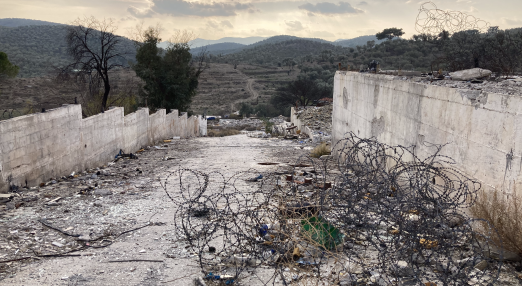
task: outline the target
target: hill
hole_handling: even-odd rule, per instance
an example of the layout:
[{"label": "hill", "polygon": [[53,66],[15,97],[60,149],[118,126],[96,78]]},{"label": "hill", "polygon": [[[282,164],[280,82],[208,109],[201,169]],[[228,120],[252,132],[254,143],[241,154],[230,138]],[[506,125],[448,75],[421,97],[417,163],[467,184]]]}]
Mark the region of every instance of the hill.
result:
[{"label": "hill", "polygon": [[4,19],[0,19],[0,26],[9,27],[31,26],[54,25],[63,25],[63,24],[45,21],[28,19],[16,18],[2,18]]},{"label": "hill", "polygon": [[216,40],[209,40],[198,38],[189,42],[189,44],[192,48],[196,48],[215,44],[226,43],[235,43],[245,45],[249,45],[267,39],[267,37],[248,37],[244,38],[236,37],[226,37]]},{"label": "hill", "polygon": [[[67,25],[45,25],[33,26],[21,26],[9,28],[5,27],[0,27],[0,51],[6,52],[9,58],[10,62],[20,67],[19,77],[33,77],[45,75],[52,71],[54,67],[64,66],[70,64],[71,59],[67,52],[67,47],[65,39]],[[128,54],[126,60],[121,63],[126,64],[128,60],[134,60],[136,52],[134,44],[131,40],[124,38],[120,45],[124,52]]]},{"label": "hill", "polygon": [[191,49],[190,52],[194,55],[196,55],[203,51],[214,54],[226,54],[237,51],[242,48],[246,46],[241,44],[235,43],[217,43],[219,44],[215,44],[196,48]]},{"label": "hill", "polygon": [[377,40],[376,36],[374,35],[369,35],[365,36],[362,36],[351,39],[345,40],[338,40],[333,43],[337,45],[344,47],[353,47],[367,45],[365,44],[369,41],[375,41],[376,44],[381,43],[385,40]]}]

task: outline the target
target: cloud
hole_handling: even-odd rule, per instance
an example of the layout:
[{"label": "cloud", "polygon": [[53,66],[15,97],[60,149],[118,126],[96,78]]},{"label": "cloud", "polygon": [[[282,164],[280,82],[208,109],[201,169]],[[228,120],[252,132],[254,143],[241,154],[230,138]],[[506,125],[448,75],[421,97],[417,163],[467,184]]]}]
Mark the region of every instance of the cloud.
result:
[{"label": "cloud", "polygon": [[501,18],[504,25],[505,24],[506,24],[510,26],[522,26],[522,20],[517,19]]},{"label": "cloud", "polygon": [[211,20],[209,21],[207,21],[206,26],[210,28],[219,31],[224,31],[224,27],[225,28],[233,29],[234,28],[232,24],[227,20],[226,20],[219,22]]},{"label": "cloud", "polygon": [[138,18],[143,18],[152,17],[157,14],[162,14],[176,16],[199,16],[203,17],[212,16],[233,16],[237,15],[237,12],[244,11],[252,13],[256,12],[258,10],[250,3],[244,3],[246,4],[232,2],[226,3],[222,3],[212,2],[208,3],[198,2],[192,2],[181,0],[152,0],[150,8],[140,9],[132,6],[127,9],[129,13]]},{"label": "cloud", "polygon": [[270,36],[277,35],[278,33],[277,31],[273,30],[271,30],[262,28],[260,29],[251,30],[251,34],[258,36]]},{"label": "cloud", "polygon": [[364,1],[361,2],[357,5],[360,6],[368,5],[368,3]]},{"label": "cloud", "polygon": [[129,13],[135,17],[140,18],[146,18],[153,17],[156,13],[149,8],[144,9],[140,9],[133,6],[132,6],[127,9],[127,10]]},{"label": "cloud", "polygon": [[288,30],[294,32],[300,31],[305,29],[300,21],[285,21],[286,25],[288,26]]},{"label": "cloud", "polygon": [[311,36],[321,38],[327,38],[327,37],[331,38],[335,37],[335,34],[331,33],[327,31],[313,31],[312,33],[311,31]]},{"label": "cloud", "polygon": [[339,14],[356,14],[363,13],[363,11],[359,9],[353,7],[350,3],[342,1],[338,4],[327,2],[322,2],[315,4],[307,3],[303,5],[298,6],[298,8],[314,13],[322,14],[326,15]]}]

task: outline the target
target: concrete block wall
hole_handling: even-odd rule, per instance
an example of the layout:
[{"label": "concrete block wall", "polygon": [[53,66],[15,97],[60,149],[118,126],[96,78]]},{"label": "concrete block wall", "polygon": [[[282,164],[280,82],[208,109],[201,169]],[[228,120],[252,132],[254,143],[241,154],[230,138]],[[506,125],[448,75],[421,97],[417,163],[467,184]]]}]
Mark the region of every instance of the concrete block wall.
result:
[{"label": "concrete block wall", "polygon": [[441,153],[455,159],[457,169],[479,180],[485,189],[499,189],[507,193],[522,192],[522,98],[518,95],[504,95],[482,92],[478,90],[462,90],[398,80],[393,76],[366,74],[338,71],[335,76],[334,87],[333,132],[333,143],[343,138],[345,133],[350,131],[363,138],[375,137],[381,142],[391,145],[416,146],[415,152],[418,157],[423,158],[432,154],[434,149],[425,143],[446,144]]},{"label": "concrete block wall", "polygon": [[168,114],[163,110],[159,110],[154,114],[149,115],[149,110],[144,108],[124,117],[124,109],[120,107],[111,109],[101,114],[82,119],[81,105],[69,105],[42,113],[23,116],[7,120],[0,121],[0,193],[9,191],[8,179],[13,185],[22,186],[35,186],[52,178],[67,175],[74,171],[80,171],[105,164],[114,158],[121,148],[126,153],[135,152],[143,146],[154,144],[161,140],[175,136],[183,137],[206,136],[206,130],[200,130],[199,126],[206,126],[206,119],[194,116],[187,118],[186,113],[179,117],[177,109]]},{"label": "concrete block wall", "polygon": [[291,107],[291,123],[293,123],[295,127],[296,126],[297,126],[297,130],[301,130],[302,133],[308,135],[310,139],[313,139],[313,134],[310,128],[303,123],[302,122],[298,117],[296,113],[295,107]]}]

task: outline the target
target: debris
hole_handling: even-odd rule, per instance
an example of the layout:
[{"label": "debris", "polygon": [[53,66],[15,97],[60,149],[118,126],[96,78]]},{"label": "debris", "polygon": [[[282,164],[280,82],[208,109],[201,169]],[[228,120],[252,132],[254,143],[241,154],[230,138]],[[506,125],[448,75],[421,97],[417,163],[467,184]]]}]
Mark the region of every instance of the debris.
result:
[{"label": "debris", "polygon": [[94,190],[93,194],[95,195],[106,196],[111,195],[114,193],[110,190],[106,189],[97,189],[95,190]]},{"label": "debris", "polygon": [[119,153],[115,156],[115,159],[123,158],[138,159],[138,157],[132,153],[128,154],[122,152],[124,151],[120,149]]},{"label": "debris", "polygon": [[55,241],[56,242],[52,242],[52,246],[53,245],[57,247],[61,247],[60,248],[64,246],[63,244]]},{"label": "debris", "polygon": [[302,220],[301,224],[303,228],[305,237],[312,240],[322,247],[326,249],[330,250],[341,244],[344,236],[340,231],[340,230],[336,228],[319,216],[315,216],[310,218]]},{"label": "debris", "polygon": [[110,260],[106,262],[111,263],[128,262],[164,262],[164,260],[158,260],[140,259],[128,259],[126,260]]},{"label": "debris", "polygon": [[263,175],[261,174],[256,177],[245,180],[251,182],[256,182],[262,179],[263,177]]},{"label": "debris", "polygon": [[477,68],[472,68],[474,69],[469,69],[457,71],[455,72],[451,72],[450,75],[453,80],[463,81],[467,81],[469,80],[482,78],[490,76],[493,73],[489,70]]}]

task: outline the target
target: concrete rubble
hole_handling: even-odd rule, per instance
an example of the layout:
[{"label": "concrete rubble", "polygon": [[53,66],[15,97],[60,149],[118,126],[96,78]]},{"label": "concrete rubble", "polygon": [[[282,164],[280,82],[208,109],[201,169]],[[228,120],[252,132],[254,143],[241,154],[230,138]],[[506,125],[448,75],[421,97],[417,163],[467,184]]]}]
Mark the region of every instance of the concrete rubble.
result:
[{"label": "concrete rubble", "polygon": [[449,73],[450,77],[454,80],[462,81],[466,81],[474,79],[478,79],[486,77],[488,77],[493,73],[489,70],[477,68],[473,68],[473,69],[462,70]]},{"label": "concrete rubble", "polygon": [[394,78],[397,80],[410,81],[431,85],[442,86],[451,88],[473,90],[477,90],[483,92],[500,94],[513,95],[522,94],[522,77],[500,78],[491,78],[476,80],[459,81],[450,79],[434,80],[427,77],[413,77],[399,76]]}]

